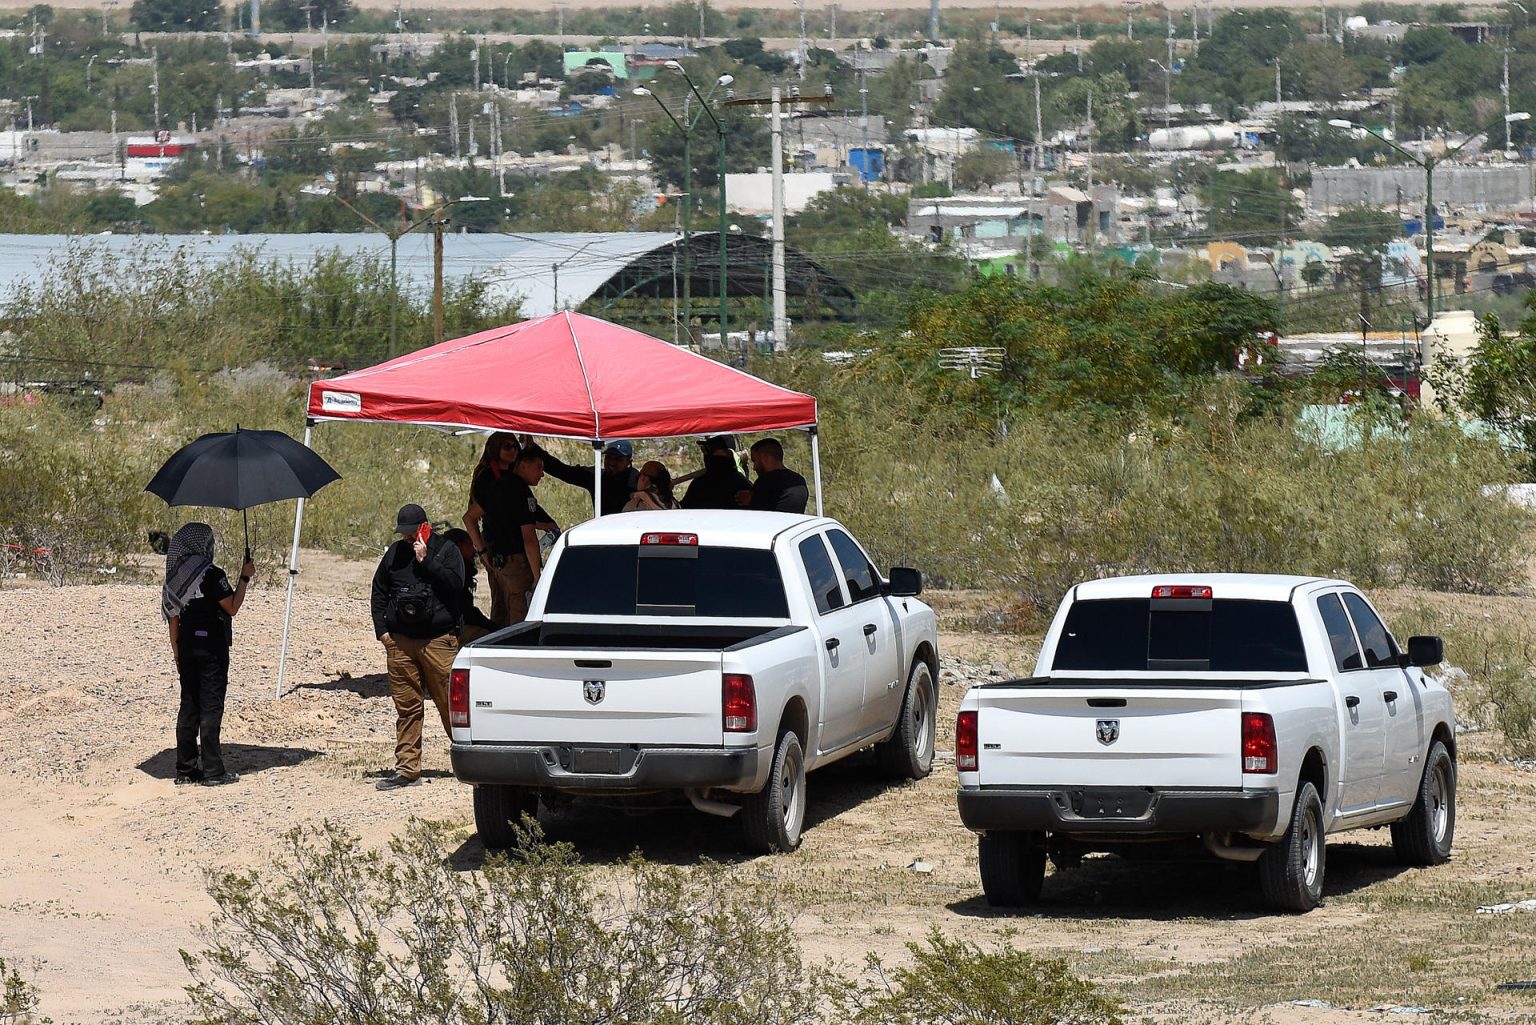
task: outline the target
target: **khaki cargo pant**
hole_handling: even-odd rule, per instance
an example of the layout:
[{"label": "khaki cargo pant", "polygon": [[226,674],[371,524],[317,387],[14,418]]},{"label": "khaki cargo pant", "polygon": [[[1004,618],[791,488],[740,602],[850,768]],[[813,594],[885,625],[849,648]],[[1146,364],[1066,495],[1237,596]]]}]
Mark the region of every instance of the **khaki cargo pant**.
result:
[{"label": "khaki cargo pant", "polygon": [[488,573],[492,602],[489,617],[499,628],[522,622],[526,619],[528,608],[527,594],[534,586],[533,575],[526,556],[522,554],[506,556],[504,563],[499,566],[493,561]]},{"label": "khaki cargo pant", "polygon": [[412,780],[421,774],[422,740],[425,696],[429,695],[437,709],[446,735],[451,736],[448,707],[450,670],[459,648],[459,640],[450,633],[431,639],[417,639],[392,634],[386,647],[389,690],[397,712],[396,772]]}]

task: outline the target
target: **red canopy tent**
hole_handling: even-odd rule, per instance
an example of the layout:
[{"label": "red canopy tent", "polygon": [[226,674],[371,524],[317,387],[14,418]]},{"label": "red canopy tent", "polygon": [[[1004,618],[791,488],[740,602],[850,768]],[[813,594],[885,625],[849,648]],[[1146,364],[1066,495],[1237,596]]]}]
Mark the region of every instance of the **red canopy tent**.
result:
[{"label": "red canopy tent", "polygon": [[[311,384],[304,441],[307,447],[317,421],[346,421],[412,423],[448,429],[498,430],[588,441],[593,447],[597,489],[601,488],[602,448],[611,439],[668,438],[804,428],[810,433],[817,514],[822,512],[816,399],[781,387],[648,335],[583,314],[560,313],[443,342],[366,369]],[[282,692],[304,501],[296,509],[277,696]],[[594,510],[601,508],[601,491],[594,495]]]},{"label": "red canopy tent", "polygon": [[814,397],[787,390],[643,333],[579,313],[564,312],[447,341],[376,366],[311,385],[308,414],[313,419],[399,422],[508,431],[597,442],[619,438],[688,436],[815,427],[817,406]]}]

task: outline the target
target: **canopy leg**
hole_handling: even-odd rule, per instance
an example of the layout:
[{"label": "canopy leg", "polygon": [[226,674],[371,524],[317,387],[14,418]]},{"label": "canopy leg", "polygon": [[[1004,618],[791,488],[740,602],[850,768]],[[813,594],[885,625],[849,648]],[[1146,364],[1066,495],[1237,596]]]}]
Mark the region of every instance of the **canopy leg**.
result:
[{"label": "canopy leg", "polygon": [[819,432],[817,427],[811,427],[809,431],[813,465],[813,473],[816,501],[816,514],[820,516],[824,515],[823,507],[822,480],[819,452]]},{"label": "canopy leg", "polygon": [[[292,609],[296,578],[298,574],[299,545],[302,522],[306,500],[300,497],[297,501],[288,574],[287,591],[280,652],[279,669],[275,699],[280,700],[284,692],[286,661],[289,645]],[[314,421],[306,420],[306,425],[303,443],[306,448],[310,448]]]},{"label": "canopy leg", "polygon": [[603,443],[600,438],[592,442],[594,454],[594,487],[593,491],[594,511],[594,518],[602,516],[603,450]]}]

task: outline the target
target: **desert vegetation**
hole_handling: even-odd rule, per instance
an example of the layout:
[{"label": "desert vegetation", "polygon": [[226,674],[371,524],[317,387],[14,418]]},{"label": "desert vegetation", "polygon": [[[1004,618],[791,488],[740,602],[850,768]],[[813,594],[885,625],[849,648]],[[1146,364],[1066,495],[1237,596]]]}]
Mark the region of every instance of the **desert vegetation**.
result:
[{"label": "desert vegetation", "polygon": [[204,931],[205,951],[182,955],[196,982],[188,989],[200,1020],[211,1024],[343,1022],[365,1025],[427,1020],[446,1023],[699,1023],[703,1025],[817,1025],[830,1022],[915,1025],[969,1022],[1118,1025],[1120,1003],[1069,971],[1065,962],[998,945],[993,950],[932,932],[924,944],[908,943],[909,964],[891,969],[873,955],[861,967],[813,962],[803,953],[793,924],[795,908],[780,887],[735,875],[716,863],[669,867],[634,856],[605,873],[582,863],[569,843],[544,843],[536,822],[525,818],[515,849],[473,865],[452,854],[446,831],[416,820],[383,851],[367,849],[350,833],[331,824],[288,833],[276,870],[211,874],[208,889],[219,909]]},{"label": "desert vegetation", "polygon": [[[1276,319],[1267,301],[1214,284],[1171,293],[1145,281],[1086,276],[1070,289],[979,279],[961,293],[911,297],[901,329],[848,331],[825,340],[853,357],[832,363],[815,347],[749,361],[748,370],[819,397],[827,513],[848,522],[882,564],[917,564],[936,588],[982,589],[1000,595],[988,628],[1030,633],[1072,582],[1109,573],[1219,570],[1337,574],[1369,588],[1493,595],[1525,590],[1533,517],[1504,493],[1527,472],[1526,452],[1427,411],[1407,412],[1376,390],[1345,409],[1336,400],[1360,379],[1345,359],[1305,382],[1235,372],[1233,355]],[[264,265],[250,257],[211,271],[176,262],[165,276],[139,275],[83,249],[9,302],[12,380],[24,382],[59,365],[87,368],[106,395],[48,396],[17,389],[0,412],[0,539],[8,568],[62,583],[97,580],[145,565],[145,531],[172,527],[195,511],[233,539],[239,514],[166,508],[141,487],[170,452],[201,433],[241,426],[302,432],[306,386],[300,365],[317,351],[362,365],[382,357],[391,312],[388,279],[375,264],[319,256],[307,267]],[[438,521],[457,520],[479,439],[406,426],[321,424],[312,443],[344,476],[308,506],[304,544],[369,558],[386,542],[393,508],[420,501]],[[1450,662],[1465,671],[1483,718],[1525,753],[1533,749],[1532,638],[1521,624],[1481,630],[1448,622]],[[253,509],[252,528],[260,566],[276,581],[291,538],[291,505]],[[472,285],[451,299],[448,331],[460,334],[515,318]],[[1001,347],[1001,371],[976,379],[939,368],[938,349],[966,344]],[[548,481],[539,497],[562,524],[586,517],[586,494]],[[399,312],[403,348],[427,341],[429,310],[406,296]],[[687,441],[642,442],[642,452],[684,470],[698,458]],[[787,436],[791,464],[809,469],[805,442]],[[1507,361],[1510,341],[1489,327],[1490,346]],[[1500,408],[1516,419],[1522,407],[1504,389]],[[1471,392],[1491,394],[1485,370]]]}]

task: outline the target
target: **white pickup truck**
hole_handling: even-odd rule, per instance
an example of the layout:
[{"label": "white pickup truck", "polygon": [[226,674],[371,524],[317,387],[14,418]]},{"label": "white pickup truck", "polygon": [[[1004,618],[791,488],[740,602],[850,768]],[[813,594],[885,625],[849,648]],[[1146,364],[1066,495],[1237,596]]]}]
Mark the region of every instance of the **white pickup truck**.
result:
[{"label": "white pickup truck", "polygon": [[898,778],[923,778],[932,768],[937,707],[938,649],[934,614],[916,598],[922,583],[917,570],[895,568],[885,580],[846,529],[831,519],[757,511],[637,512],[606,516],[574,527],[560,538],[533,595],[527,622],[494,633],[460,650],[450,677],[451,762],[457,778],[473,785],[476,826],[487,847],[505,847],[515,839],[511,824],[541,799],[555,805],[574,798],[623,799],[669,792],[685,796],[701,811],[739,819],[749,850],[792,851],[802,840],[806,773],[873,744],[883,768]]},{"label": "white pickup truck", "polygon": [[1266,902],[1282,910],[1310,911],[1323,897],[1326,833],[1390,824],[1393,851],[1407,865],[1437,865],[1450,856],[1455,822],[1456,744],[1450,695],[1419,669],[1442,661],[1439,637],[1411,637],[1404,653],[1362,592],[1344,581],[1292,576],[1206,574],[1104,579],[1078,585],[1066,596],[1045,638],[1034,677],[975,686],[962,701],[956,736],[959,816],[979,837],[979,864],[984,893],[992,905],[1024,905],[1039,899],[1047,857],[1061,870],[1091,851],[1126,851],[1128,845],[1199,837],[1212,855],[1257,863]]}]

